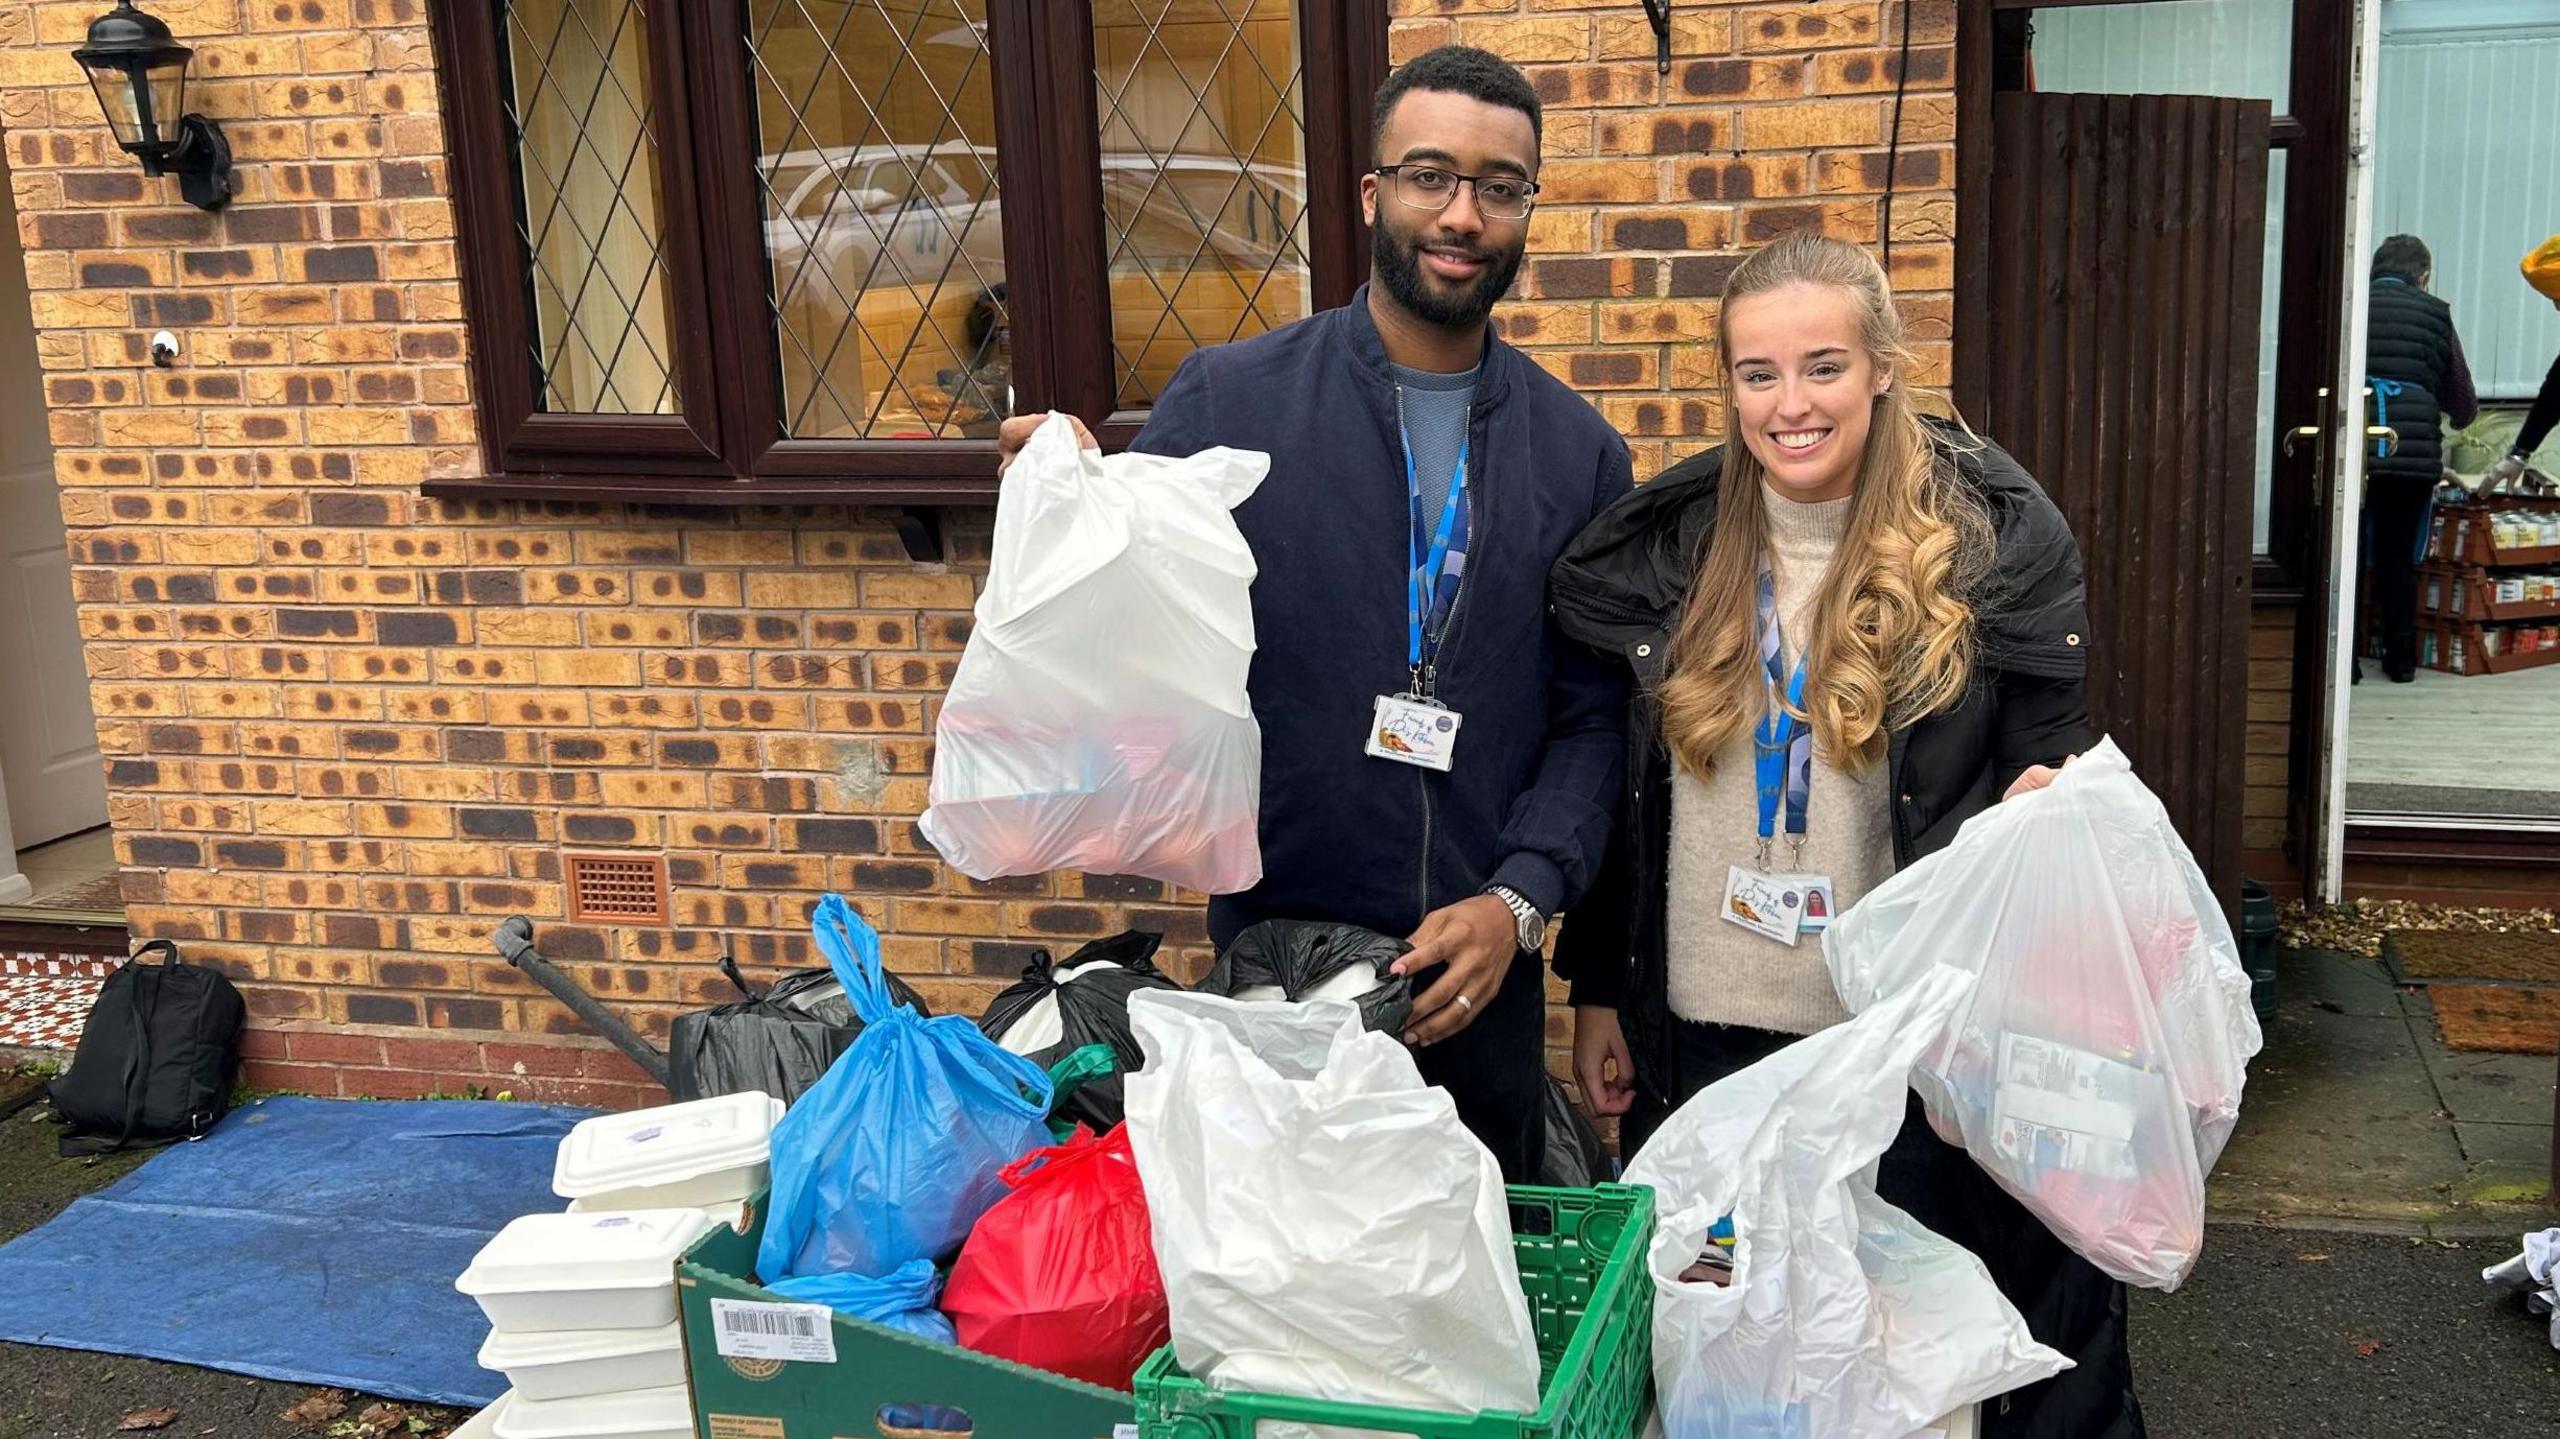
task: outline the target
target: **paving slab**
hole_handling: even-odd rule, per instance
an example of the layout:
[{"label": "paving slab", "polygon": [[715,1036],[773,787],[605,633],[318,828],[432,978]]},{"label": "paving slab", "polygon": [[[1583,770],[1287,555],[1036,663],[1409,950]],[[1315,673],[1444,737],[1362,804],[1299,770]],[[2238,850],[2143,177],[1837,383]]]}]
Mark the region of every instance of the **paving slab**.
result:
[{"label": "paving slab", "polygon": [[2553,1056],[2454,1051],[2443,1047],[2422,1030],[2417,1039],[2444,1108],[2459,1122],[2538,1125],[2547,1133],[2553,1117],[2555,1068]]},{"label": "paving slab", "polygon": [[[2403,1013],[2400,992],[2377,961],[2362,956],[2317,950],[2286,951],[2279,959],[2279,993],[2282,1010],[2305,1007],[2325,1012],[2372,1018],[2397,1016]],[[2335,1010],[2321,1008],[2324,1001]]]},{"label": "paving slab", "polygon": [[2251,1067],[2240,1122],[2210,1182],[2209,1203],[2217,1213],[2348,1216],[2420,1222],[2451,1200],[2466,1178],[2464,1156],[2406,1019],[2397,1013],[2374,1015],[2328,1013],[2304,996],[2287,999],[2266,1029],[2266,1046]]}]

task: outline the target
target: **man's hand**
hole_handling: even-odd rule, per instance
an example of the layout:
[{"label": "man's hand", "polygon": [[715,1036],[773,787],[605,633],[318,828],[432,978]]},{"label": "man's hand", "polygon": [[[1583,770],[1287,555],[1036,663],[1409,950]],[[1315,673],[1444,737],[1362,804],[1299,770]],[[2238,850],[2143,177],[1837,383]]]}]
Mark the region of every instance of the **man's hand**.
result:
[{"label": "man's hand", "polygon": [[1480,894],[1429,914],[1408,942],[1414,947],[1392,967],[1394,973],[1408,976],[1445,963],[1446,971],[1415,1000],[1403,1038],[1410,1046],[1423,1047],[1449,1037],[1471,1024],[1498,993],[1518,948],[1518,924],[1511,910],[1500,898]]},{"label": "man's hand", "polygon": [[1572,1059],[1574,1073],[1584,1101],[1596,1115],[1615,1116],[1627,1113],[1635,1098],[1634,1069],[1616,1008],[1585,1005],[1574,1008]]},{"label": "man's hand", "polygon": [[2526,462],[2525,456],[2511,453],[2500,460],[2487,471],[2480,486],[2481,491],[2493,494],[2500,493],[2522,477]]},{"label": "man's hand", "polygon": [[[998,433],[999,473],[1008,468],[1036,430],[1049,418],[1049,411],[1011,416],[1001,422]],[[1098,443],[1081,420],[1071,414],[1067,417],[1073,426],[1081,448],[1099,450]]]},{"label": "man's hand", "polygon": [[[2049,786],[2062,771],[2059,767],[2036,765],[2024,770],[2002,796],[2003,801]],[[2074,755],[2066,757],[2064,763],[2065,767],[2078,757]]]}]

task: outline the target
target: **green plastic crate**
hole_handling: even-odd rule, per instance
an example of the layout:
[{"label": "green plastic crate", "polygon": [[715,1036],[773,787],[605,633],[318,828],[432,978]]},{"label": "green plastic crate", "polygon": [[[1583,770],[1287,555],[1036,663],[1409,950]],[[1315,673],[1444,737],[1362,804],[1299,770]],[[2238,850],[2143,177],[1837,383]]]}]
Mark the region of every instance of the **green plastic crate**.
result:
[{"label": "green plastic crate", "polygon": [[1521,1283],[1529,1301],[1542,1363],[1539,1408],[1531,1415],[1495,1410],[1465,1415],[1213,1389],[1182,1371],[1169,1346],[1152,1355],[1135,1378],[1140,1439],[1254,1439],[1263,1420],[1322,1424],[1430,1439],[1629,1439],[1639,1431],[1651,1385],[1652,1288],[1644,1265],[1655,1222],[1653,1191],[1648,1188],[1605,1184],[1588,1190],[1514,1186],[1509,1189]]}]

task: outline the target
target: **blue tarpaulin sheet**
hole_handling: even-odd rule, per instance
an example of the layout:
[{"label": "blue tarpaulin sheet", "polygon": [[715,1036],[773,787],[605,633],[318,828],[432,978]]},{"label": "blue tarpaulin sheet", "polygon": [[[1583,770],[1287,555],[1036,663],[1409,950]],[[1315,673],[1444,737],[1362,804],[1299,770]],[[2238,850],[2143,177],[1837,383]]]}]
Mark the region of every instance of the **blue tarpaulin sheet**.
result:
[{"label": "blue tarpaulin sheet", "polygon": [[494,1401],[505,1384],[474,1361],[488,1327],[475,1302],[451,1286],[489,1236],[518,1214],[562,1207],[549,1190],[557,1142],[589,1110],[485,1101],[363,1102],[288,1098],[261,1100],[231,1113],[206,1139],[166,1149],[108,1188],[76,1200],[57,1218],[0,1248],[0,1339],[161,1359],[273,1379],[343,1387],[396,1399],[466,1405]]}]

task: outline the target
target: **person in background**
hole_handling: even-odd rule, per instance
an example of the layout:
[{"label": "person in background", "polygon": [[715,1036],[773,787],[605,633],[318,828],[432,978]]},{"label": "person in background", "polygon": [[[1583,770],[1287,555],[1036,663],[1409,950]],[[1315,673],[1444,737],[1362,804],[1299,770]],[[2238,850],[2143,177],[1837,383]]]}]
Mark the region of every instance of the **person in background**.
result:
[{"label": "person in background", "polygon": [[[1133,449],[1176,457],[1221,444],[1270,454],[1270,477],[1235,513],[1260,569],[1252,591],[1257,645],[1248,687],[1262,736],[1261,884],[1210,901],[1210,935],[1222,949],[1248,924],[1271,918],[1338,920],[1411,939],[1400,967],[1417,985],[1408,1038],[1425,1079],[1450,1091],[1459,1115],[1516,1182],[1532,1178],[1543,1142],[1544,926],[1581,896],[1598,869],[1621,783],[1625,682],[1601,658],[1559,640],[1546,612],[1546,571],[1571,537],[1632,485],[1629,450],[1586,401],[1489,332],[1488,317],[1523,261],[1539,163],[1541,104],[1517,68],[1480,49],[1449,45],[1418,56],[1391,74],[1375,99],[1373,167],[1360,184],[1373,244],[1371,279],[1346,305],[1261,336],[1193,353],[1160,395]],[[1006,421],[999,442],[1009,460],[1045,415]],[[1397,752],[1405,734],[1443,740],[1434,753]]]},{"label": "person in background", "polygon": [[2394,430],[2398,441],[2378,441],[2366,455],[2365,507],[2368,536],[2363,555],[2386,676],[2395,683],[2413,682],[2417,666],[2415,634],[2417,571],[2427,541],[2434,494],[2444,472],[2442,432],[2447,421],[2458,430],[2477,418],[2478,402],[2448,304],[2428,291],[2432,265],[2429,248],[2415,235],[2394,235],[2383,242],[2374,256],[2365,364],[2375,424]]},{"label": "person in background", "polygon": [[[2493,491],[2520,478],[2529,461],[2555,428],[2560,426],[2560,355],[2555,357],[2509,453],[2488,471],[2484,487]],[[2522,267],[2529,284],[2560,310],[2560,235],[2555,235],[2527,255]]]},{"label": "person in background", "polygon": [[[1727,282],[1718,335],[1732,417],[1727,439],[1636,489],[1577,539],[1559,563],[1549,591],[1565,633],[1627,663],[1636,687],[1622,825],[1593,891],[1560,931],[1556,967],[1571,983],[1575,1077],[1598,1111],[1623,1115],[1622,1144],[1632,1155],[1675,1109],[1705,1087],[1845,1018],[1816,936],[1758,899],[1824,889],[1837,916],[1898,868],[1946,846],[1966,820],[2001,798],[2043,786],[2088,739],[2086,615],[2081,555],[2059,511],[2011,457],[1957,425],[1922,418],[1907,388],[1915,362],[1881,265],[1852,244],[1811,234],[1780,240],[1748,257]],[[2039,1338],[2077,1367],[1983,1405],[1984,1436],[2131,1439],[2145,1432],[2130,1378],[2123,1288],[2071,1251],[1958,1148],[1938,1139],[1915,1098],[1877,1173],[1881,1196],[1979,1257]]]}]

